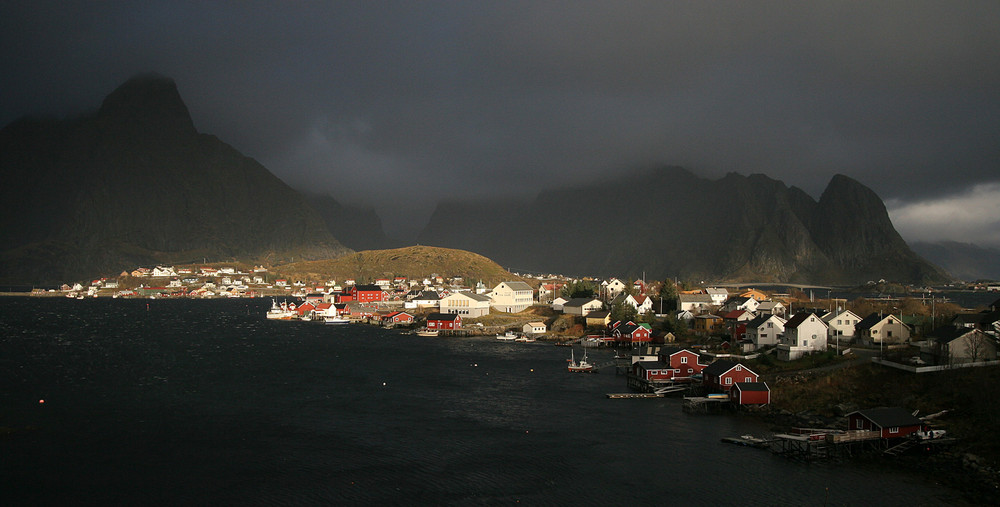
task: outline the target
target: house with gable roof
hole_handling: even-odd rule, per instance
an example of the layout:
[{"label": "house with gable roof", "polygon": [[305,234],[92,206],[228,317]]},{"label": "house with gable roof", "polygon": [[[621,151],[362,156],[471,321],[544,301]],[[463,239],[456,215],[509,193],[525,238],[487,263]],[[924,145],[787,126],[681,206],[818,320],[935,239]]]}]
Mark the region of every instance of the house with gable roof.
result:
[{"label": "house with gable roof", "polygon": [[894,315],[890,314],[881,315],[878,313],[873,313],[856,324],[855,331],[856,338],[868,345],[893,344],[906,342],[909,339],[910,333],[909,327]]},{"label": "house with gable roof", "polygon": [[847,415],[848,423],[848,429],[852,431],[877,431],[883,439],[904,437],[913,433],[926,429],[925,423],[910,412],[900,407],[880,407],[852,412]]},{"label": "house with gable roof", "polygon": [[995,338],[978,329],[968,328],[957,328],[953,326],[944,326],[933,331],[929,334],[932,341],[932,348],[931,352],[934,356],[936,364],[943,365],[996,360],[998,353],[998,345]]},{"label": "house with gable roof", "polygon": [[794,360],[811,353],[825,351],[827,347],[828,328],[825,322],[816,314],[807,312],[799,312],[786,322],[784,326],[785,331],[777,348],[777,356],[779,360]]},{"label": "house with gable roof", "polygon": [[620,280],[616,278],[612,278],[609,280],[605,281],[601,284],[604,291],[608,299],[612,299],[623,292],[626,288],[626,284]]},{"label": "house with gable roof", "polygon": [[489,294],[492,308],[502,312],[513,313],[521,312],[534,304],[533,295],[534,291],[527,283],[519,281],[509,281],[498,284]]},{"label": "house with gable roof", "polygon": [[829,331],[829,338],[841,341],[851,342],[855,337],[856,326],[862,319],[852,311],[848,310],[840,310],[842,311],[830,312],[821,318],[827,323]]},{"label": "house with gable roof", "polygon": [[468,292],[457,292],[440,299],[440,312],[448,314],[450,313],[463,315],[467,318],[474,318],[483,316],[489,314],[491,306],[491,301],[489,297],[485,295]]},{"label": "house with gable roof", "polygon": [[776,346],[779,342],[780,336],[784,333],[786,321],[782,318],[774,315],[761,315],[748,322],[746,326],[746,339],[752,343],[752,350],[756,350],[766,346]]},{"label": "house with gable roof", "polygon": [[688,377],[700,373],[707,365],[702,363],[700,355],[688,349],[676,347],[662,347],[659,351],[658,358],[660,362],[667,364],[675,370],[676,377]]},{"label": "house with gable roof", "polygon": [[710,287],[705,289],[705,293],[710,296],[713,304],[716,305],[723,305],[729,297],[729,293],[727,289],[721,288]]},{"label": "house with gable roof", "polygon": [[758,382],[758,375],[746,366],[730,360],[720,359],[705,367],[702,371],[704,385],[707,389],[728,392],[736,382]]},{"label": "house with gable roof", "polygon": [[707,294],[678,294],[678,312],[689,311],[694,314],[700,313],[708,310],[714,306],[716,306],[711,296]]},{"label": "house with gable roof", "polygon": [[563,314],[585,316],[594,311],[600,311],[604,306],[601,301],[593,298],[574,298],[563,304]]}]

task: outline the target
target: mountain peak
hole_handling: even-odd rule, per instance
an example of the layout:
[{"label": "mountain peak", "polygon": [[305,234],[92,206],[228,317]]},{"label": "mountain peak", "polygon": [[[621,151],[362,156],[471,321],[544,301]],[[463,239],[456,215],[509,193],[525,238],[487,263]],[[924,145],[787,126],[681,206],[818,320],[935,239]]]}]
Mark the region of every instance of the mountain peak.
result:
[{"label": "mountain peak", "polygon": [[122,123],[134,132],[153,133],[161,133],[165,130],[174,131],[185,131],[196,133],[190,114],[179,93],[175,82],[171,79],[156,73],[143,73],[132,77],[116,89],[105,98],[98,114],[102,118],[109,118]]}]

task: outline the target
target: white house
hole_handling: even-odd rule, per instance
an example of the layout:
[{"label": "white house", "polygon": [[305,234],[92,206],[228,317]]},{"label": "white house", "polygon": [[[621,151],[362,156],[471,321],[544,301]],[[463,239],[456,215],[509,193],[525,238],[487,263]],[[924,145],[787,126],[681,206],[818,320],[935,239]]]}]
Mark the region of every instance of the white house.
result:
[{"label": "white house", "polygon": [[177,274],[172,266],[156,266],[152,271],[152,277],[170,277],[177,276]]},{"label": "white house", "polygon": [[828,325],[829,333],[829,338],[834,340],[852,342],[855,336],[855,326],[861,322],[861,318],[849,310],[844,310],[825,314],[822,318]]},{"label": "white house", "polygon": [[774,315],[761,315],[748,322],[746,326],[746,338],[754,344],[753,350],[766,346],[777,345],[779,341],[780,335],[784,333],[786,321],[782,318]]},{"label": "white house", "polygon": [[440,306],[441,299],[438,293],[432,290],[424,290],[412,298],[411,302],[415,304],[417,308],[432,308]]},{"label": "white house", "polygon": [[624,302],[630,305],[637,310],[637,313],[641,315],[646,313],[652,310],[652,299],[644,295],[634,296],[630,294],[625,297]]},{"label": "white house", "polygon": [[563,314],[585,316],[591,312],[600,311],[603,307],[603,303],[597,299],[591,298],[575,298],[570,300],[563,305]]},{"label": "white house", "polygon": [[784,318],[786,311],[786,307],[781,302],[777,301],[766,300],[760,302],[757,307],[756,312],[758,314],[767,314],[776,315]]},{"label": "white house", "polygon": [[490,293],[489,296],[492,301],[492,307],[502,312],[515,313],[522,311],[533,305],[533,290],[527,283],[518,281],[500,282]]},{"label": "white house", "polygon": [[723,312],[728,312],[738,310],[744,310],[752,313],[756,313],[758,307],[761,303],[753,297],[747,297],[739,296],[728,299],[722,309]]},{"label": "white house", "polygon": [[678,297],[678,311],[688,311],[696,314],[709,309],[714,305],[713,301],[710,295],[706,294],[680,294]]},{"label": "white house", "polygon": [[543,322],[529,322],[523,326],[522,330],[524,334],[531,335],[535,335],[544,334],[547,330],[546,324]]},{"label": "white house", "polygon": [[706,294],[710,296],[714,305],[721,305],[725,303],[729,296],[727,289],[723,288],[715,288],[714,287],[705,289]]},{"label": "white house", "polygon": [[490,297],[465,291],[463,292],[457,292],[440,299],[440,313],[447,314],[458,314],[463,316],[463,318],[474,318],[483,316],[489,314],[491,303]]},{"label": "white house", "polygon": [[565,303],[569,301],[568,299],[562,297],[558,297],[551,302],[551,308],[555,311],[562,311]]},{"label": "white house", "polygon": [[801,312],[795,315],[785,323],[785,332],[778,347],[778,360],[793,360],[809,353],[826,351],[827,345],[828,326],[821,318],[813,313]]},{"label": "white house", "polygon": [[873,313],[859,322],[855,328],[855,337],[866,344],[872,345],[886,343],[903,343],[909,339],[909,327],[894,315],[890,314],[882,316],[877,313]]},{"label": "white house", "polygon": [[611,278],[611,279],[602,283],[603,288],[606,295],[608,299],[612,299],[625,290],[626,284],[620,280],[616,278]]}]

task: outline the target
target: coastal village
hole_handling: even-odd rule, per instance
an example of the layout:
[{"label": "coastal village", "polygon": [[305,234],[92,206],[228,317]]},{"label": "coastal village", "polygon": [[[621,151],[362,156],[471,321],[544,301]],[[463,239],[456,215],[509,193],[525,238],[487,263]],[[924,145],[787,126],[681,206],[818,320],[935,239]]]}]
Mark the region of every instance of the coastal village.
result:
[{"label": "coastal village", "polygon": [[[521,275],[493,284],[432,273],[416,279],[400,276],[362,280],[291,280],[264,268],[159,266],[123,272],[116,279],[95,279],[88,284],[65,285],[56,290],[35,290],[32,295],[76,298],[267,298],[271,306],[262,319],[323,324],[370,324],[448,340],[469,336],[495,336],[497,340],[567,346],[567,374],[607,372],[622,377],[627,392],[608,393],[607,398],[684,397],[683,410],[693,413],[734,412],[760,415],[781,424],[783,431],[766,436],[744,435],[723,440],[734,444],[764,448],[797,459],[844,457],[867,451],[895,456],[914,449],[931,452],[952,446],[956,439],[940,426],[948,409],[925,413],[902,406],[862,406],[855,403],[838,403],[826,415],[772,408],[775,401],[814,371],[847,371],[846,366],[862,364],[908,375],[998,367],[1000,360],[1000,298],[981,308],[962,308],[924,288],[902,298],[817,299],[803,291],[792,294],[729,286],[690,287],[676,282]],[[587,350],[613,349],[615,359],[597,363],[588,362]],[[962,463],[996,479],[996,473],[968,453]],[[979,290],[992,293],[1000,288],[985,284]]]}]

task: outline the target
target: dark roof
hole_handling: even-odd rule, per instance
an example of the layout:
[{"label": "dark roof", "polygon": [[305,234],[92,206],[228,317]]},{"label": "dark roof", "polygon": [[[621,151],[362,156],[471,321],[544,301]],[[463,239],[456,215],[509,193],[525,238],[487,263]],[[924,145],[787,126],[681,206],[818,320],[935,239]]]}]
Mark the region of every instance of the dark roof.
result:
[{"label": "dark roof", "polygon": [[413,299],[428,300],[439,300],[440,298],[439,294],[435,291],[431,290],[423,290]]},{"label": "dark roof", "polygon": [[984,313],[959,313],[954,316],[952,323],[956,325],[963,324],[970,324],[974,325],[980,323],[985,315]]},{"label": "dark roof", "polygon": [[934,330],[929,334],[936,342],[944,344],[949,343],[965,335],[976,331],[974,328],[958,327],[947,325]]},{"label": "dark roof", "polygon": [[672,369],[670,365],[661,363],[658,361],[639,361],[634,363],[645,370],[660,369]]},{"label": "dark roof", "polygon": [[358,291],[370,292],[375,291],[380,291],[384,290],[380,286],[372,284],[365,284],[363,285],[355,285],[354,288]]},{"label": "dark roof", "polygon": [[609,316],[610,315],[610,311],[604,310],[599,310],[601,311],[596,311],[588,313],[587,317],[588,319],[593,318],[605,318]]},{"label": "dark roof", "polygon": [[769,389],[765,382],[735,382],[734,387],[742,391],[761,391],[765,392],[769,391]]},{"label": "dark roof", "polygon": [[855,330],[869,329],[880,321],[884,318],[878,314],[880,313],[872,313],[863,319],[855,325]]},{"label": "dark roof", "polygon": [[869,420],[876,425],[883,428],[919,425],[924,424],[921,420],[905,409],[898,407],[881,407],[870,409],[857,411],[847,415],[857,414]]},{"label": "dark roof", "polygon": [[813,313],[809,312],[798,312],[790,319],[784,324],[785,329],[795,329],[807,319],[811,317],[815,317],[822,322],[822,319],[821,319]]},{"label": "dark roof", "polygon": [[707,376],[711,375],[718,376],[728,371],[737,365],[738,363],[728,360],[721,359],[714,362],[702,370],[703,375]]},{"label": "dark roof", "polygon": [[427,316],[426,320],[443,321],[453,321],[460,317],[456,314],[432,313]]},{"label": "dark roof", "polygon": [[1000,311],[1000,299],[994,301],[990,306],[991,309],[995,311]]},{"label": "dark roof", "polygon": [[563,307],[581,307],[590,302],[595,301],[600,301],[594,298],[575,298],[570,300],[563,304]]}]

